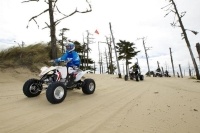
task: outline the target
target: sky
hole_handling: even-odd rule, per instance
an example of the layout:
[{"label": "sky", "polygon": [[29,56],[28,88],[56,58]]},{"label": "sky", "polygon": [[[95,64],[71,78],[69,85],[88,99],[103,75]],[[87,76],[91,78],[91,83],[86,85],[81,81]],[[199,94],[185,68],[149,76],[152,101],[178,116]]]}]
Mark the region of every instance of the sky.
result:
[{"label": "sky", "polygon": [[[181,29],[178,27],[174,28],[169,24],[173,22],[174,14],[170,13],[168,16],[164,17],[167,12],[161,8],[169,4],[169,0],[93,0],[89,0],[93,11],[85,14],[76,14],[62,21],[56,28],[56,34],[58,39],[60,39],[59,33],[61,28],[67,28],[71,29],[64,34],[71,40],[76,40],[82,43],[84,38],[85,42],[86,40],[87,31],[92,34],[91,36],[93,43],[89,44],[89,46],[92,50],[89,56],[96,62],[96,66],[98,70],[98,41],[105,42],[107,37],[111,37],[109,26],[111,22],[113,34],[115,39],[115,43],[117,43],[121,40],[125,40],[134,43],[136,48],[141,52],[130,61],[135,64],[137,58],[143,74],[144,74],[148,71],[144,48],[143,45],[141,38],[145,37],[145,46],[151,49],[146,52],[148,53],[150,70],[154,72],[157,68],[157,60],[160,66],[165,70],[167,69],[171,75],[173,75],[169,48],[171,48],[174,62],[175,72],[179,72],[179,64],[180,64],[184,75],[188,76],[188,67],[194,68],[193,66],[189,52],[185,40],[182,40],[181,33]],[[36,19],[39,26],[39,29],[34,21],[28,22],[30,18],[42,12],[48,8],[47,4],[42,0],[38,2],[34,2],[20,3],[24,0],[0,0],[0,49],[5,49],[13,46],[17,46],[23,42],[27,45],[42,42],[50,42],[50,33],[49,29],[42,29],[46,27],[45,22],[49,23],[49,17],[47,12]],[[179,13],[186,11],[185,15],[182,19],[185,28],[199,32],[200,32],[200,14],[199,10],[200,0],[175,0]],[[57,5],[61,12],[67,15],[73,12],[76,8],[81,11],[89,8],[85,0],[58,0]],[[197,42],[200,42],[200,33],[196,35],[188,31],[187,32],[188,36],[194,56],[199,67],[199,61],[197,52],[195,47]],[[104,43],[100,43],[99,46],[102,54],[108,46]],[[120,69],[121,73],[124,74],[124,61],[119,61]],[[55,20],[63,17],[57,12],[55,12]],[[113,60],[116,60],[114,52],[113,54]],[[98,30],[99,34],[95,34],[95,30]],[[29,28],[25,27],[29,24]]]}]

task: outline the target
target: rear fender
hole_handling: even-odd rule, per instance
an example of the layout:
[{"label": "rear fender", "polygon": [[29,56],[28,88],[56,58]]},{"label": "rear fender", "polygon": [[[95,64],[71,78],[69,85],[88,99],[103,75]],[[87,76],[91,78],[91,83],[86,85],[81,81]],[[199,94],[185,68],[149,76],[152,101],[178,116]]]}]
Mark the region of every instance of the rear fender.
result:
[{"label": "rear fender", "polygon": [[83,71],[79,72],[76,76],[76,79],[74,80],[75,82],[78,81],[82,78],[82,76],[91,71],[89,70],[85,70],[87,71]]}]

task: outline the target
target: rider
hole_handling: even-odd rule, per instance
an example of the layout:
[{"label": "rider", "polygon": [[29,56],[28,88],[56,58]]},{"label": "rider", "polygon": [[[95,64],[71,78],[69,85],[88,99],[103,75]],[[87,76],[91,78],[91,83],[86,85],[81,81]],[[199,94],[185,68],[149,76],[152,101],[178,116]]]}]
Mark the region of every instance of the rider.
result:
[{"label": "rider", "polygon": [[68,43],[64,43],[64,46],[66,46],[66,53],[61,56],[61,57],[54,60],[56,64],[57,63],[58,63],[62,61],[70,61],[67,63],[67,67],[74,67],[72,68],[79,67],[80,65],[80,58],[77,52],[75,51],[73,50],[75,50],[75,46],[74,43],[70,42],[66,42]]},{"label": "rider", "polygon": [[[68,63],[66,64],[68,68],[69,67],[73,67],[71,68],[75,69],[80,66],[80,58],[77,52],[75,51],[73,50],[75,50],[75,46],[74,43],[68,42],[69,43],[65,43],[64,46],[66,46],[66,53],[64,54],[59,58],[54,60],[56,64],[57,63],[58,63],[62,61],[67,61]],[[69,81],[67,85],[69,86],[73,85],[73,84],[75,77],[74,73],[72,72],[71,74],[74,76],[70,76]]]},{"label": "rider", "polygon": [[137,62],[135,62],[135,64],[130,68],[133,68],[133,72],[139,71],[140,68]]}]

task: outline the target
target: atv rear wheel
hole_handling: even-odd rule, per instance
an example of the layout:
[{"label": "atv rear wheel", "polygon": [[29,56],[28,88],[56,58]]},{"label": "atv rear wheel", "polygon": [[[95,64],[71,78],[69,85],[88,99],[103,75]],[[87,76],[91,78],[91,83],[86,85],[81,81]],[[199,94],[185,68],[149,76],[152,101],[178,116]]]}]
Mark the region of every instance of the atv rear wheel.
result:
[{"label": "atv rear wheel", "polygon": [[23,86],[23,93],[28,97],[35,97],[39,95],[41,93],[42,89],[42,84],[38,81],[40,80],[34,79],[30,79],[26,81]]},{"label": "atv rear wheel", "polygon": [[144,76],[142,75],[140,75],[140,79],[141,81],[144,80]]},{"label": "atv rear wheel", "polygon": [[46,91],[46,97],[49,102],[53,104],[57,104],[62,102],[65,98],[67,94],[66,86],[62,83],[60,82],[53,82],[53,83],[49,85]]},{"label": "atv rear wheel", "polygon": [[95,82],[93,79],[86,79],[83,81],[82,92],[85,94],[93,94],[95,90],[96,87]]}]

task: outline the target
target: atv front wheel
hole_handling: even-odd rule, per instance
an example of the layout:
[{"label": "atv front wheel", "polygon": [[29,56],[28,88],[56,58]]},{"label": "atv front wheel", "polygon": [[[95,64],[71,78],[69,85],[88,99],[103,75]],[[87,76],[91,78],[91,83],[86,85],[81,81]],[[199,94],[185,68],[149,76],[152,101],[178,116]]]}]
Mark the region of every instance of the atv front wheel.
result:
[{"label": "atv front wheel", "polygon": [[85,94],[93,94],[95,90],[96,84],[95,86],[95,81],[92,79],[86,79],[83,81],[82,92]]},{"label": "atv front wheel", "polygon": [[26,81],[23,86],[23,91],[24,95],[26,95],[28,97],[35,97],[39,95],[41,93],[42,89],[42,84],[38,81],[40,80],[34,79],[30,79]]},{"label": "atv front wheel", "polygon": [[53,83],[49,85],[46,91],[46,97],[49,102],[53,104],[57,104],[62,102],[65,98],[67,94],[66,86],[62,83],[60,82],[53,82]]}]

